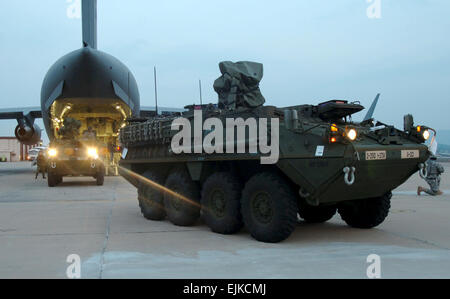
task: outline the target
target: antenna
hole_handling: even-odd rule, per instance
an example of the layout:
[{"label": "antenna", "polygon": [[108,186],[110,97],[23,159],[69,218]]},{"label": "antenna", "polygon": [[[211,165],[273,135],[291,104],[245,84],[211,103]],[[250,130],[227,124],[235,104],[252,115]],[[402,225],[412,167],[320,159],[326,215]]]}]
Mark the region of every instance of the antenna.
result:
[{"label": "antenna", "polygon": [[363,120],[364,121],[372,118],[376,107],[380,96],[380,93],[378,93],[375,98],[370,107],[366,115]]},{"label": "antenna", "polygon": [[199,87],[200,101],[200,106],[202,106],[202,89],[201,80],[199,80]]},{"label": "antenna", "polygon": [[155,107],[156,117],[158,114],[158,106],[157,89],[157,79],[156,66],[154,66],[154,81],[155,97]]}]

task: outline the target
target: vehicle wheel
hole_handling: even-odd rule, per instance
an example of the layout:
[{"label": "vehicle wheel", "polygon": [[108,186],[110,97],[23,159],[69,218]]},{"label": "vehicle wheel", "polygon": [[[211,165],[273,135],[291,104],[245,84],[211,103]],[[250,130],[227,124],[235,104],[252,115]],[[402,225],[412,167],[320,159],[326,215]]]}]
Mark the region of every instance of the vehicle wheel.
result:
[{"label": "vehicle wheel", "polygon": [[267,172],[254,175],[246,184],[242,193],[241,206],[241,210],[244,222],[251,234],[256,240],[264,242],[279,242],[287,238],[295,229],[297,222],[297,196],[283,178],[273,173]]},{"label": "vehicle wheel", "polygon": [[331,219],[336,213],[336,206],[319,206],[317,207],[306,204],[304,204],[300,206],[299,210],[299,214],[302,219],[306,222],[311,223],[322,223],[327,221]]},{"label": "vehicle wheel", "polygon": [[51,187],[55,187],[58,183],[58,176],[55,174],[51,172],[48,172],[47,176],[48,186]]},{"label": "vehicle wheel", "polygon": [[232,234],[237,232],[242,228],[243,224],[240,211],[241,185],[236,177],[230,173],[226,172],[218,172],[210,176],[203,185],[201,198],[202,214],[205,221],[208,226],[214,232],[224,234]]},{"label": "vehicle wheel", "polygon": [[102,168],[100,168],[95,177],[96,179],[96,183],[98,186],[102,186],[104,183],[104,169]]},{"label": "vehicle wheel", "polygon": [[[163,204],[163,192],[154,187],[150,182],[141,181],[138,188],[138,196],[139,206],[143,215],[146,219],[153,220],[162,220],[166,215]],[[161,176],[156,175],[151,171],[146,171],[142,176],[150,181],[162,185],[164,184],[164,180]]]},{"label": "vehicle wheel", "polygon": [[341,204],[338,209],[339,215],[340,213],[342,219],[350,226],[358,228],[372,228],[379,225],[384,221],[388,214],[390,207],[390,200],[392,196],[391,191],[385,195],[377,198],[373,198],[357,200]]},{"label": "vehicle wheel", "polygon": [[164,196],[164,206],[169,220],[174,224],[180,226],[189,226],[195,223],[199,217],[200,213],[200,204],[198,203],[199,193],[198,186],[190,177],[186,171],[176,171],[169,175],[164,186],[170,191],[165,191]]}]

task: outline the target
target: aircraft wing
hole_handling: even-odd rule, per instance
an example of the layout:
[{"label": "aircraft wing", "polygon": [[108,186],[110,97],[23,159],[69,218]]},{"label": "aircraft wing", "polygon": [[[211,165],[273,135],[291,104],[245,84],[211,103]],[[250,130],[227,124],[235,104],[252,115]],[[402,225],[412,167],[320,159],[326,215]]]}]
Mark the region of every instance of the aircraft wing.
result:
[{"label": "aircraft wing", "polygon": [[42,118],[42,113],[40,107],[24,107],[22,108],[12,108],[0,109],[0,119],[13,119],[17,120],[18,125],[14,131],[15,135],[19,141],[27,145],[33,145],[40,141],[41,135],[41,130],[37,124],[35,124],[35,118]]},{"label": "aircraft wing", "polygon": [[0,109],[0,119],[23,119],[29,117],[33,119],[39,118],[43,118],[42,117],[41,107],[32,107],[12,108]]}]

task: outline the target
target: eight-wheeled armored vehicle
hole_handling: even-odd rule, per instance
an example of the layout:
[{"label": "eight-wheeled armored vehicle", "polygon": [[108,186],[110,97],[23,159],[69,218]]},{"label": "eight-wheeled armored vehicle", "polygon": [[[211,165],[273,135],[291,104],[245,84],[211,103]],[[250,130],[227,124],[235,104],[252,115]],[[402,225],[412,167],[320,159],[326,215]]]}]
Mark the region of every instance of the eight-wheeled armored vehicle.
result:
[{"label": "eight-wheeled armored vehicle", "polygon": [[64,176],[91,176],[95,178],[97,185],[103,185],[104,181],[105,167],[100,156],[102,151],[105,147],[95,138],[95,134],[89,132],[82,137],[79,136],[79,129],[81,125],[79,121],[67,117],[64,121],[64,125],[60,130],[61,138],[54,139],[50,144],[47,152],[48,160],[48,164],[47,168],[48,176],[48,186],[53,187],[61,183]]},{"label": "eight-wheeled armored vehicle", "polygon": [[103,185],[104,181],[105,168],[103,162],[99,157],[98,150],[98,146],[94,143],[84,142],[77,140],[71,141],[55,141],[51,143],[48,152],[48,186],[53,187],[61,183],[64,176],[92,176],[96,181],[96,185]]},{"label": "eight-wheeled armored vehicle", "polygon": [[425,176],[425,162],[430,154],[424,142],[430,137],[429,127],[415,126],[411,115],[405,115],[403,131],[367,117],[363,122],[354,122],[351,115],[364,109],[358,102],[334,100],[315,105],[300,105],[281,108],[263,105],[265,101],[258,88],[263,72],[261,64],[250,62],[221,62],[220,67],[222,75],[213,85],[219,96],[219,104],[185,106],[186,111],[177,115],[159,116],[148,119],[131,119],[120,133],[121,145],[125,148],[118,172],[137,188],[139,205],[144,216],[152,220],[161,220],[167,217],[173,224],[184,226],[195,224],[201,215],[213,232],[225,234],[236,233],[245,225],[255,239],[265,242],[278,242],[284,240],[293,232],[300,217],[309,222],[324,222],[332,218],[337,212],[348,225],[359,228],[372,228],[383,222],[390,208],[391,191],[418,171]]}]

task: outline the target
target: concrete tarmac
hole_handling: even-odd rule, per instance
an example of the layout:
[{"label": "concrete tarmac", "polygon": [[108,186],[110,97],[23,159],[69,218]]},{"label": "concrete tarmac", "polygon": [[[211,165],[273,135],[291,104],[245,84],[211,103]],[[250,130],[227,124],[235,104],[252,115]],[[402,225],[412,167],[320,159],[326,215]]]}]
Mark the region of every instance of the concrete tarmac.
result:
[{"label": "concrete tarmac", "polygon": [[377,254],[380,258],[381,278],[450,278],[450,163],[444,163],[446,171],[442,178],[441,188],[446,194],[436,197],[416,195],[417,184],[426,185],[416,174],[393,192],[391,212],[385,222],[376,228],[369,230],[350,228],[341,220],[338,214],[330,221],[324,224],[307,224],[300,221],[297,228],[288,240],[275,244],[266,244],[253,240],[245,230],[235,235],[228,236],[212,233],[201,221],[194,227],[177,227],[166,221],[155,222],[143,219],[138,207],[135,188],[120,177],[106,177],[104,186],[96,186],[93,178],[64,178],[64,183],[54,188],[47,187],[47,182],[40,177],[36,181],[30,163],[0,163],[0,278],[66,278],[66,270],[72,264],[66,260],[69,255],[76,254],[81,258],[81,278],[367,278],[367,257],[371,254]]}]

